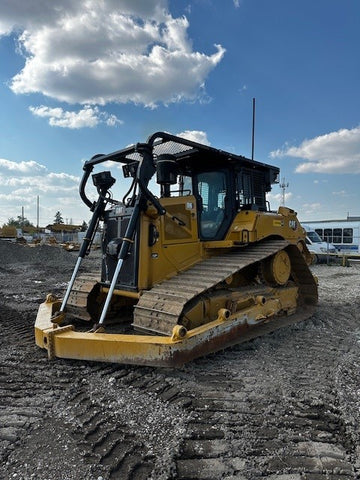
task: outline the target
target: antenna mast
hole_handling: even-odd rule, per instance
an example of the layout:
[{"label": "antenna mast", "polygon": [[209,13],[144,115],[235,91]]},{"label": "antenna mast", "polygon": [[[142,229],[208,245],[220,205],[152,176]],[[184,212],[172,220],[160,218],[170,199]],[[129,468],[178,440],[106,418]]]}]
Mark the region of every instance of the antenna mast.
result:
[{"label": "antenna mast", "polygon": [[283,182],[279,185],[282,191],[282,206],[285,206],[285,198],[286,188],[290,187],[289,186],[289,183],[285,181],[285,177],[283,177],[282,181]]},{"label": "antenna mast", "polygon": [[253,98],[252,101],[252,109],[253,113],[252,118],[252,149],[251,160],[254,160],[254,147],[255,129],[255,98]]}]

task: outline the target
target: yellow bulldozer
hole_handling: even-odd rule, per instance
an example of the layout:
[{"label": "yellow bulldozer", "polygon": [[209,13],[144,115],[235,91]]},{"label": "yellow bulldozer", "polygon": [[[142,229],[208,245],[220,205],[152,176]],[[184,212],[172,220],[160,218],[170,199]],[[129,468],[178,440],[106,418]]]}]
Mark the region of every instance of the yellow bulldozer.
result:
[{"label": "yellow bulldozer", "polygon": [[[163,132],[155,132],[148,140],[109,154],[96,155],[86,162],[79,195],[93,213],[74,270],[63,299],[57,299],[50,293],[39,309],[35,326],[36,344],[48,350],[49,359],[55,357],[158,366],[179,366],[191,360],[310,317],[317,303],[317,284],[308,266],[311,258],[305,243],[305,232],[292,209],[280,207],[277,212],[271,211],[265,195],[278,180],[279,168]],[[94,167],[109,161],[122,164],[123,176],[129,179],[130,187],[122,201],[113,199],[110,190],[115,181],[109,170],[92,174]],[[80,263],[89,254],[98,223],[102,222],[102,255],[98,273],[79,274]],[[90,174],[99,197],[96,202],[91,201],[85,191]],[[149,184],[158,189],[157,195],[151,192]]]}]

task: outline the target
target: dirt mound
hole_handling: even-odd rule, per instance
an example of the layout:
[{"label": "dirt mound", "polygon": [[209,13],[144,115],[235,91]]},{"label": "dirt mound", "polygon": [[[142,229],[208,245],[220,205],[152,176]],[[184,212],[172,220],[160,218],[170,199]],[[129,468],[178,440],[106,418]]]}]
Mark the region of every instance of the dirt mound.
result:
[{"label": "dirt mound", "polygon": [[22,263],[31,264],[40,264],[55,267],[59,265],[73,266],[75,263],[75,259],[74,255],[56,246],[40,245],[35,247],[4,241],[0,241],[0,255],[2,266],[6,265]]}]

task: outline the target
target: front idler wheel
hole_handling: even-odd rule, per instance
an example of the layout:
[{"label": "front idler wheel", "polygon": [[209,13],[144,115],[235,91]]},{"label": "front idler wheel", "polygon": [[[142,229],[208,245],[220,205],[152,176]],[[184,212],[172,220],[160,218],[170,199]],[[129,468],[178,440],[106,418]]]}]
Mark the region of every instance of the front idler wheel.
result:
[{"label": "front idler wheel", "polygon": [[290,258],[288,254],[285,250],[281,250],[271,257],[263,261],[261,265],[261,271],[262,277],[267,284],[274,286],[278,285],[282,286],[286,284],[290,278],[291,270],[291,263]]}]

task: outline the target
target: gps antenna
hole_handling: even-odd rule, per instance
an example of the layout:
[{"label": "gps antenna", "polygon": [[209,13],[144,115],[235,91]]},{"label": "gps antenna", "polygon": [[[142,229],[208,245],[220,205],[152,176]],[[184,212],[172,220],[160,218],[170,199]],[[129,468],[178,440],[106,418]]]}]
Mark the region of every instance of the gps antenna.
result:
[{"label": "gps antenna", "polygon": [[255,129],[255,98],[253,98],[252,101],[252,113],[253,111],[252,118],[252,149],[251,160],[254,160],[254,147]]}]

